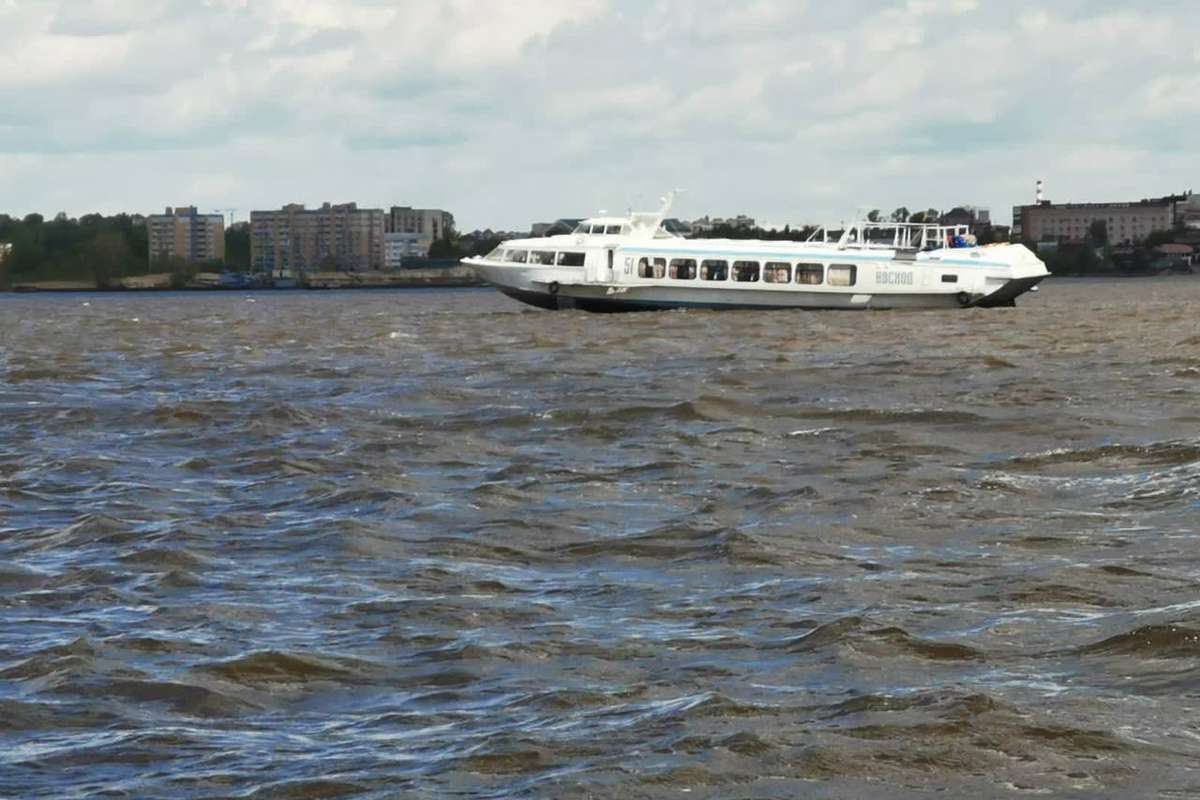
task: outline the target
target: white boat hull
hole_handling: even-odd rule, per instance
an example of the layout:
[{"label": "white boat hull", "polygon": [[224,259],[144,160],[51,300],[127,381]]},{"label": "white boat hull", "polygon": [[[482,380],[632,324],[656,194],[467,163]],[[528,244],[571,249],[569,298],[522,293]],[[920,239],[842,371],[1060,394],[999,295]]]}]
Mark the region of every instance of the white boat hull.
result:
[{"label": "white boat hull", "polygon": [[662,285],[643,285],[614,282],[587,282],[582,268],[526,267],[492,264],[476,260],[470,262],[482,279],[516,300],[544,309],[575,309],[599,312],[618,312],[691,308],[718,309],[801,309],[824,310],[941,309],[1008,306],[1020,295],[1033,289],[1045,276],[1035,275],[1013,278],[997,277],[960,288],[956,285],[925,290],[898,291],[891,287],[881,292],[878,286],[863,285],[837,290],[829,287],[808,291],[796,285],[755,284],[751,286],[708,285],[703,281],[683,281]]}]

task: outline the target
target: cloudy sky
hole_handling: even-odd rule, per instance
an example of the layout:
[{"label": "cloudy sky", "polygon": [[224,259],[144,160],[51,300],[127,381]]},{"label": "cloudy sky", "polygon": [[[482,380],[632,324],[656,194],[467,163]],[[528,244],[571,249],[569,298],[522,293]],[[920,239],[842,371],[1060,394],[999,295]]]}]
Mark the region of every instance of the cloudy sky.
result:
[{"label": "cloudy sky", "polygon": [[1200,187],[1200,19],[1195,0],[743,0],[0,0],[0,212],[153,211],[171,203],[240,210],[327,200],[379,207],[397,204],[443,207],[455,213],[460,227],[526,228],[531,221],[652,205],[665,189],[683,187],[677,215],[748,213],[771,223],[838,220],[860,207],[986,205],[1004,222],[1013,203],[1027,201],[1041,176],[1053,200],[1097,201],[1136,198]]}]

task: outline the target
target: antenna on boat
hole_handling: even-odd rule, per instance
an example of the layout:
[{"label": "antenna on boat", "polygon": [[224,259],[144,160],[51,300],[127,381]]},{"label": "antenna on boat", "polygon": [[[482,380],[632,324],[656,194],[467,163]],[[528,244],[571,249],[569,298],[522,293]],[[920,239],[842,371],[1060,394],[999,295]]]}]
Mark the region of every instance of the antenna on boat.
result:
[{"label": "antenna on boat", "polygon": [[676,188],[667,192],[660,200],[661,205],[658,213],[661,218],[665,218],[666,215],[670,210],[673,205],[674,199],[685,190]]}]

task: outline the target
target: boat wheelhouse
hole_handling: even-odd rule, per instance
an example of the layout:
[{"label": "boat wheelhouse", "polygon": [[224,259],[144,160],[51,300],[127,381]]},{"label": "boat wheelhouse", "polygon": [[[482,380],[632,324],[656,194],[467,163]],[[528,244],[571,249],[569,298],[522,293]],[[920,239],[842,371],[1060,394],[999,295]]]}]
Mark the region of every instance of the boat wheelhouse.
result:
[{"label": "boat wheelhouse", "polygon": [[465,259],[483,279],[514,299],[545,309],[575,308],[592,311],[619,311],[679,308],[850,309],[1006,307],[1049,275],[1042,261],[1021,244],[976,245],[965,226],[859,221],[836,230],[821,228],[805,242],[683,238],[665,229],[662,223],[673,199],[669,194],[658,212],[632,213],[626,217],[600,216],[583,220],[571,234],[506,241],[485,256]]}]

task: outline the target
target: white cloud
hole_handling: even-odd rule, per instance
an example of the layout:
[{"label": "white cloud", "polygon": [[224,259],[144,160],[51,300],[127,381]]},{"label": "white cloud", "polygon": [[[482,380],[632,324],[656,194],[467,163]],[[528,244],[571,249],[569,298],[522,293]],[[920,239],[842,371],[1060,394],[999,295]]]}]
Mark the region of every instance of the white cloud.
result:
[{"label": "white cloud", "polygon": [[169,202],[249,209],[291,201],[356,200],[365,204],[415,203],[448,206],[466,226],[507,226],[654,199],[667,186],[687,186],[680,213],[750,213],[773,219],[817,219],[866,203],[910,205],[990,204],[1000,219],[1041,175],[1078,197],[1165,193],[1195,182],[1200,156],[1187,142],[1200,122],[1199,22],[1182,3],[1162,3],[1135,12],[1101,4],[982,0],[855,0],[841,5],[765,0],[733,5],[726,0],[332,0],[43,0],[0,0],[0,25],[10,46],[0,50],[0,168],[10,213],[158,208]]}]

